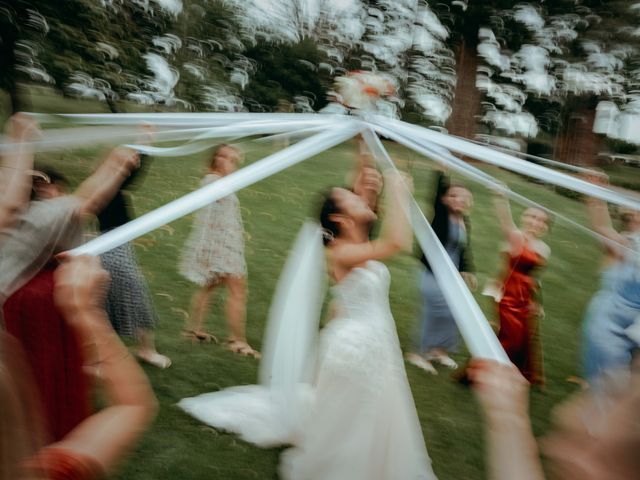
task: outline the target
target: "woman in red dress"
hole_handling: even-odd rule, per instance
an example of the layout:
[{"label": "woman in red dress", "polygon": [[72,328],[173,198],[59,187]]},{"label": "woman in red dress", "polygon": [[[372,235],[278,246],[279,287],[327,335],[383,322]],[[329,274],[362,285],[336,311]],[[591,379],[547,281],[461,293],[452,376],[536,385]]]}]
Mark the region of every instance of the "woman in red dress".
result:
[{"label": "woman in red dress", "polygon": [[[67,194],[67,185],[63,176],[52,169],[37,174],[33,181],[27,174],[20,191],[12,191],[13,187],[0,198],[0,306],[0,328],[4,328],[20,342],[34,371],[38,389],[43,399],[48,435],[59,440],[90,414],[89,383],[82,371],[81,346],[68,328],[53,301],[55,260],[54,256],[75,246],[81,241],[82,221],[87,215],[94,215],[107,203],[138,162],[138,154],[130,149],[118,148],[112,151],[93,174],[86,179],[73,194]],[[2,158],[3,164],[28,166],[33,164],[33,151],[26,142],[30,139],[25,132],[13,139],[17,148]],[[19,115],[20,122],[12,121],[23,129],[38,127],[23,121]],[[33,197],[30,202],[26,194],[33,191]]]},{"label": "woman in red dress", "polygon": [[55,285],[53,302],[70,333],[85,347],[83,362],[98,360],[99,380],[103,383],[106,402],[105,408],[81,421],[69,432],[59,439],[52,439],[47,431],[46,416],[40,414],[44,403],[29,361],[16,338],[0,330],[0,438],[0,480],[46,479],[51,480],[97,480],[109,476],[131,449],[152,421],[157,410],[157,403],[146,376],[112,329],[103,306],[109,275],[101,269],[99,260],[94,257],[74,257],[55,270],[53,281]]},{"label": "woman in red dress", "polygon": [[507,243],[508,269],[504,277],[502,296],[499,303],[499,317],[500,325],[498,338],[510,359],[530,383],[544,384],[542,354],[538,331],[538,319],[544,314],[539,299],[539,283],[534,274],[545,265],[550,254],[550,248],[541,239],[549,230],[549,216],[545,210],[533,207],[528,208],[522,213],[520,229],[514,224],[508,201],[504,195],[496,195],[495,204],[501,228]]}]

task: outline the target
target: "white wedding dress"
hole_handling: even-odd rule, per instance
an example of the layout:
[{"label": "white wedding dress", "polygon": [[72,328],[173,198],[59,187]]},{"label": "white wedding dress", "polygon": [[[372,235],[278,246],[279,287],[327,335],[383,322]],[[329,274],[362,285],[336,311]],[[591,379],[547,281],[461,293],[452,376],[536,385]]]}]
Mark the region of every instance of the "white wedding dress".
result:
[{"label": "white wedding dress", "polygon": [[334,288],[336,315],[320,333],[314,381],[307,383],[298,383],[293,393],[267,385],[242,386],[182,400],[179,406],[195,417],[213,427],[237,433],[243,439],[260,446],[293,445],[282,456],[279,470],[282,478],[288,480],[397,480],[435,479],[425,445],[407,378],[394,322],[388,303],[389,273],[385,265],[379,262],[369,261],[364,268],[355,268]]}]

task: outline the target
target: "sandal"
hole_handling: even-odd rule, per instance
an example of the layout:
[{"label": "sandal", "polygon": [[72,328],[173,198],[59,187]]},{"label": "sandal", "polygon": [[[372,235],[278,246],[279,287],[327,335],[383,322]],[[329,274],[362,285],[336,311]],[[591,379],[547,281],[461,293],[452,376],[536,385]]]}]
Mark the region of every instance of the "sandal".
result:
[{"label": "sandal", "polygon": [[410,353],[405,356],[406,361],[411,364],[433,375],[437,375],[438,373],[432,363],[420,355],[414,353]]},{"label": "sandal", "polygon": [[447,355],[431,355],[426,357],[429,362],[435,361],[444,366],[455,370],[458,369],[458,364],[452,359]]},{"label": "sandal", "polygon": [[144,362],[154,366],[161,369],[165,369],[171,366],[172,362],[170,358],[157,352],[142,352],[138,351],[135,354],[138,359]]},{"label": "sandal", "polygon": [[194,342],[199,341],[204,343],[208,343],[213,342],[217,344],[219,343],[218,339],[213,335],[203,331],[197,330],[193,330],[185,329],[182,331],[182,335],[190,339]]},{"label": "sandal", "polygon": [[565,379],[567,382],[575,384],[579,386],[582,390],[586,390],[589,389],[589,383],[585,380],[579,377],[573,375],[571,376],[570,376]]},{"label": "sandal", "polygon": [[250,356],[256,359],[261,359],[261,353],[255,350],[245,341],[235,340],[229,340],[226,345],[226,348],[231,352],[240,354],[244,356]]}]

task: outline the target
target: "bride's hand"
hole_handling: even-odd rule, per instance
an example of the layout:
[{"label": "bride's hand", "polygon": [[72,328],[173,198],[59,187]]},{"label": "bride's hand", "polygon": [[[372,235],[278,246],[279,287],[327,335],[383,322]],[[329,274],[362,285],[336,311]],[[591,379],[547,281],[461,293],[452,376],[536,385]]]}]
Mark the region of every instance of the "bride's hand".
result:
[{"label": "bride's hand", "polygon": [[402,186],[406,186],[407,189],[411,192],[413,192],[414,186],[412,177],[408,173],[395,169],[389,169],[384,172],[385,183],[392,187],[396,191],[401,189]]}]

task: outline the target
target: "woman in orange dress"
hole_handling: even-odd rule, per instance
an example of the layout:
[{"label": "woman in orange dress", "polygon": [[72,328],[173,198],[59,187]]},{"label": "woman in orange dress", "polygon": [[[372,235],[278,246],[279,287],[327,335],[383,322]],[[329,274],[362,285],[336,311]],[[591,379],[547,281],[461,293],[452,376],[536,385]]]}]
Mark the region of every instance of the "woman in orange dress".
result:
[{"label": "woman in orange dress", "polygon": [[541,239],[549,230],[549,216],[546,211],[535,207],[528,208],[522,213],[520,229],[514,224],[508,201],[504,195],[496,195],[495,204],[501,228],[507,243],[508,269],[503,281],[503,290],[498,309],[500,325],[498,337],[508,356],[530,383],[543,384],[544,380],[541,346],[539,340],[538,319],[544,314],[539,300],[540,286],[535,274],[545,265],[550,254],[550,248]]}]

